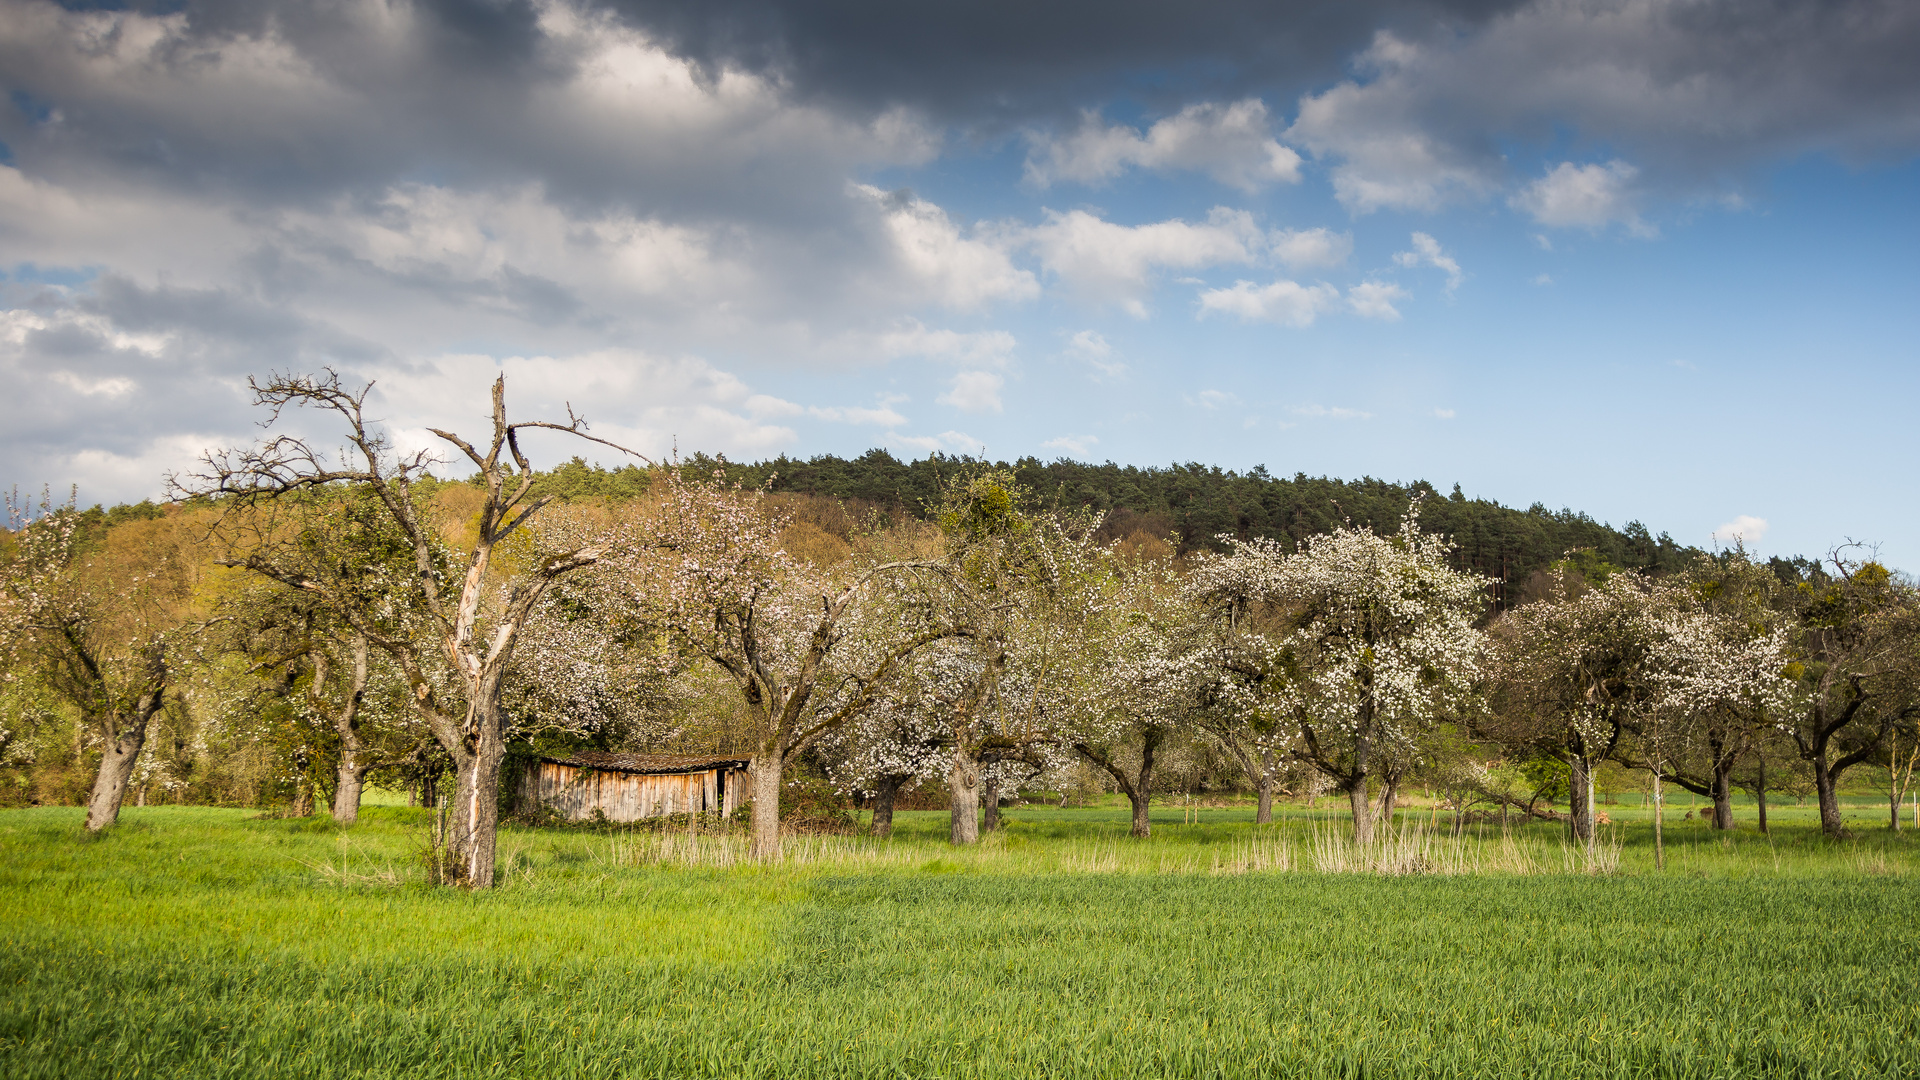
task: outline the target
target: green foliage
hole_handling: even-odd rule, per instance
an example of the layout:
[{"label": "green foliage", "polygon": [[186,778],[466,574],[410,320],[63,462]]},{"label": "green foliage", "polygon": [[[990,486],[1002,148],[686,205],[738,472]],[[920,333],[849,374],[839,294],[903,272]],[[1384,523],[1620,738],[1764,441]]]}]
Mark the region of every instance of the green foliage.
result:
[{"label": "green foliage", "polygon": [[1497,601],[1517,600],[1517,584],[1569,554],[1595,569],[1615,567],[1665,574],[1684,569],[1700,553],[1633,521],[1617,529],[1572,510],[1551,511],[1537,502],[1524,511],[1459,494],[1439,499],[1428,482],[1397,483],[1369,478],[1343,481],[1297,473],[1291,478],[1276,477],[1260,465],[1244,473],[1191,463],[1149,468],[1031,458],[994,463],[938,454],[906,463],[877,448],[850,460],[824,454],[804,461],[785,457],[745,465],[695,454],[685,467],[704,476],[722,470],[729,481],[769,490],[863,501],[918,513],[941,505],[946,483],[985,468],[1002,471],[1048,504],[1111,514],[1108,531],[1116,539],[1137,528],[1159,538],[1171,532],[1181,552],[1222,549],[1218,536],[1275,539],[1290,543],[1348,524],[1394,533],[1414,495],[1424,496],[1422,527],[1455,540],[1457,566],[1498,580]]}]

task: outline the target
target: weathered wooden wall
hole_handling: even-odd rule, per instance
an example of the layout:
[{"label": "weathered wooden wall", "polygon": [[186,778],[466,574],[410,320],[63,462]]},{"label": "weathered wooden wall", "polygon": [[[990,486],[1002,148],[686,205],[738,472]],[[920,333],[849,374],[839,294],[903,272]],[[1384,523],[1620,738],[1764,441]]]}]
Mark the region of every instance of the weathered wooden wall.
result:
[{"label": "weathered wooden wall", "polygon": [[594,769],[540,760],[528,766],[522,793],[571,820],[590,820],[598,809],[610,821],[629,821],[670,814],[716,812],[730,815],[745,792],[745,774],[736,771],[724,776],[719,768],[687,773],[643,774]]}]

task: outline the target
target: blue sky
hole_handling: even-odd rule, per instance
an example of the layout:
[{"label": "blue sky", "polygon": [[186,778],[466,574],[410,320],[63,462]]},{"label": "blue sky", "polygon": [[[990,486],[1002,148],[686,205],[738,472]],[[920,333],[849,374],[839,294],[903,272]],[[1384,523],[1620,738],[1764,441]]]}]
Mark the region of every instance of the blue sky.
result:
[{"label": "blue sky", "polygon": [[578,407],[601,434],[657,455],[674,444],[742,457],[930,450],[1430,480],[1515,505],[1567,506],[1704,545],[1737,531],[1762,552],[1815,555],[1848,537],[1877,543],[1894,564],[1920,570],[1910,466],[1920,231],[1920,13],[1897,2],[1775,6],[1701,0],[1493,3],[1094,5],[987,5],[928,13],[872,3],[292,2],[74,11],[42,0],[0,0],[0,384],[17,418],[0,436],[0,483],[80,485],[84,501],[143,498],[205,448],[253,438],[246,375],[327,365],[368,380],[400,446],[428,445],[426,426],[472,427],[496,370],[529,412]]}]

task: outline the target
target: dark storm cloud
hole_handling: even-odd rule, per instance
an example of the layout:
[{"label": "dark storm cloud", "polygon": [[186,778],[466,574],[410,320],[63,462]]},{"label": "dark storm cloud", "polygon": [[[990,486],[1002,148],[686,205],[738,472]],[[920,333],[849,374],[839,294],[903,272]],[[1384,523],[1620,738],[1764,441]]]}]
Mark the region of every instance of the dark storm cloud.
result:
[{"label": "dark storm cloud", "polygon": [[72,446],[78,436],[88,446],[116,455],[138,455],[157,438],[180,430],[183,421],[200,430],[244,430],[249,420],[243,385],[246,374],[281,368],[307,370],[326,364],[359,364],[392,359],[384,349],[228,290],[146,287],[110,274],[78,294],[43,293],[35,307],[38,318],[19,326],[17,344],[0,358],[0,374],[12,397],[14,420],[0,441],[0,457],[15,464]]},{"label": "dark storm cloud", "polygon": [[1437,24],[1461,33],[1517,5],[1509,0],[1374,0],[1370,2],[1276,2],[1257,0],[1063,0],[1059,2],[901,3],[884,0],[716,0],[612,0],[612,6],[712,69],[728,64],[782,73],[803,94],[862,104],[907,103],[962,123],[996,119],[1018,122],[1065,108],[1098,106],[1121,94],[1158,105],[1249,93],[1293,94],[1341,75],[1347,59],[1383,27],[1428,31]]}]

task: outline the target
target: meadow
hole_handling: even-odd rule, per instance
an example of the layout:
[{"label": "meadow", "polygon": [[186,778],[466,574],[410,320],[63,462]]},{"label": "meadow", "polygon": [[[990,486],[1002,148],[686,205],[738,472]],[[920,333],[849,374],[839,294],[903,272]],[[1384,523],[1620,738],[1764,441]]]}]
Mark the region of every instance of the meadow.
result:
[{"label": "meadow", "polygon": [[1006,831],[967,851],[943,844],[944,814],[901,813],[896,838],[794,837],[781,864],[745,864],[732,837],[707,833],[510,828],[502,834],[503,887],[474,895],[424,885],[425,811],[373,806],[355,829],[213,808],[127,808],[115,829],[88,840],[75,808],[0,811],[0,1074],[7,1077],[508,1076],[988,1077],[1482,1076],[1581,1077],[1887,1076],[1920,1074],[1920,845],[1885,831],[1884,807],[1863,801],[1851,813],[1858,840],[1835,845],[1816,838],[1810,808],[1775,808],[1773,834],[1716,835],[1672,810],[1665,870],[1654,871],[1644,809],[1606,806],[1616,824],[1595,852],[1569,847],[1552,824],[1477,825],[1454,837],[1440,815],[1414,808],[1374,852],[1346,846],[1338,814],[1287,806],[1275,826],[1253,826],[1250,808],[1156,807],[1153,839],[1129,840],[1123,807],[1013,808]]}]

